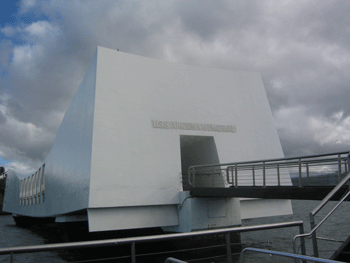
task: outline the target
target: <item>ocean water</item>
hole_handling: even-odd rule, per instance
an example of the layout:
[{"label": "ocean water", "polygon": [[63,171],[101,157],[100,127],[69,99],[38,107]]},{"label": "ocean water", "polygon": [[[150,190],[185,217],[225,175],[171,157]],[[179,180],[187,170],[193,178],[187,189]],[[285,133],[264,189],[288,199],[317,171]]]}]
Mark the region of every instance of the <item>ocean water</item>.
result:
[{"label": "ocean water", "polygon": [[[65,242],[68,240],[64,229],[59,225],[38,226],[29,228],[22,228],[16,226],[11,216],[0,216],[0,248]],[[292,243],[293,237],[299,233],[299,227],[241,233],[241,247],[252,247],[293,253]],[[91,258],[83,251],[64,251],[42,252],[31,254],[14,254],[14,262],[87,262],[86,260],[94,258],[109,258],[121,253],[121,249],[125,252],[129,253],[129,247],[110,249],[107,251],[102,249],[94,250]],[[316,235],[320,237],[331,238],[338,241],[344,241],[350,234],[350,225],[348,219],[350,208],[350,202],[345,202],[324,224]],[[243,221],[243,226],[303,220],[304,222],[305,233],[310,231],[309,218],[309,212],[319,204],[319,201],[308,201],[292,200],[293,214],[283,216],[251,219]],[[333,242],[318,240],[320,257],[329,258],[340,245],[340,242]],[[292,262],[292,261],[266,255],[261,255],[247,254],[246,262]],[[316,217],[316,222],[319,222],[329,211],[336,203],[331,201]],[[164,262],[164,257],[153,256],[152,258],[146,260],[140,259],[136,262]],[[313,255],[311,240],[306,240],[307,250],[307,255]],[[9,262],[11,256],[7,255],[0,255],[0,262]],[[207,260],[202,262],[225,262],[225,257],[223,258]],[[112,260],[106,261],[93,261],[96,262],[118,262],[121,260]],[[235,256],[233,261],[237,262],[239,256]]]},{"label": "ocean water", "polygon": [[[331,241],[318,240],[319,256],[323,258],[330,258],[342,242],[335,242],[338,241],[345,241],[350,234],[350,224],[348,217],[350,210],[350,202],[344,202],[330,217],[321,227],[317,232],[317,236],[320,237],[332,239],[336,241]],[[292,241],[294,236],[300,233],[297,227],[292,228],[276,229],[256,232],[244,233],[241,234],[241,240],[244,247],[252,247],[272,250],[293,253],[293,245]],[[309,214],[321,201],[314,201],[292,200],[293,214],[284,216],[244,220],[243,225],[265,224],[272,223],[284,222],[302,220],[304,223],[304,230],[307,234],[310,230]],[[336,202],[329,202],[316,216],[316,224],[320,222],[330,211],[336,204]],[[306,243],[307,255],[312,256],[313,252],[311,239],[306,239]],[[272,262],[271,257],[263,256],[258,262]],[[286,260],[285,262],[292,262],[292,260]],[[278,260],[275,262],[280,262],[283,260]]]}]

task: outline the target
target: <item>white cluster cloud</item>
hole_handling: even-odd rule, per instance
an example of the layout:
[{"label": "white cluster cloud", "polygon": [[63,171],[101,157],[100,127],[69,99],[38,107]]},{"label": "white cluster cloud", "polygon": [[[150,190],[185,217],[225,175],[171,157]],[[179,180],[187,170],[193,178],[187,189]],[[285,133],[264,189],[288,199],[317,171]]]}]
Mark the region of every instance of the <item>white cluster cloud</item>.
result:
[{"label": "white cluster cloud", "polygon": [[336,113],[331,118],[327,119],[323,117],[318,119],[314,117],[311,117],[310,124],[314,132],[314,137],[316,141],[320,143],[321,146],[327,145],[350,145],[350,116],[343,118],[343,111]]},{"label": "white cluster cloud", "polygon": [[323,153],[350,150],[350,106],[349,102],[350,36],[350,3],[346,1],[324,0],[290,1],[254,0],[242,1],[184,0],[152,1],[73,0],[68,2],[57,0],[38,1],[34,0],[23,0],[19,2],[18,17],[31,16],[33,21],[26,23],[19,19],[17,23],[3,25],[0,30],[3,39],[0,44],[0,156],[10,162],[6,165],[22,173],[37,169],[52,145],[58,127],[66,109],[86,71],[98,45],[136,54],[179,63],[240,70],[255,70],[261,72],[286,156]]},{"label": "white cluster cloud", "polygon": [[[36,169],[33,167],[40,165],[41,161],[48,150],[48,142],[51,143],[54,138],[54,134],[42,127],[33,124],[29,122],[20,121],[13,116],[9,110],[8,103],[10,97],[4,96],[0,96],[0,116],[2,116],[1,127],[1,138],[0,151],[2,158],[13,161],[6,165],[8,167],[16,168],[15,170],[20,173],[29,172]],[[22,170],[24,166],[27,171]]]},{"label": "white cluster cloud", "polygon": [[350,143],[350,116],[345,117],[343,111],[336,112],[332,116],[328,117],[322,115],[310,113],[308,108],[305,106],[295,106],[297,107],[282,108],[275,112],[275,118],[282,143],[284,143],[285,154],[290,156],[307,155],[326,153],[341,151],[348,151]]},{"label": "white cluster cloud", "polygon": [[24,14],[31,10],[37,3],[37,1],[35,0],[21,0],[21,2],[19,4],[19,12],[20,14]]}]

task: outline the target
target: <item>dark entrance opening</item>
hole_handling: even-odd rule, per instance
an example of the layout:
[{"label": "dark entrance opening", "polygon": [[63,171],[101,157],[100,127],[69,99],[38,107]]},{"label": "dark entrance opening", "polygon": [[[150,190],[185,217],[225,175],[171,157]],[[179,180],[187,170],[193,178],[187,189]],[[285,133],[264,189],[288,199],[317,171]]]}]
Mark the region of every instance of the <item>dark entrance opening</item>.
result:
[{"label": "dark entrance opening", "polygon": [[[218,164],[219,160],[218,154],[215,142],[213,136],[200,136],[180,135],[181,161],[182,168],[183,190],[185,191],[189,190],[188,177],[188,168],[193,165]],[[200,178],[203,179],[200,184],[202,186],[213,186],[209,179],[210,178]]]}]

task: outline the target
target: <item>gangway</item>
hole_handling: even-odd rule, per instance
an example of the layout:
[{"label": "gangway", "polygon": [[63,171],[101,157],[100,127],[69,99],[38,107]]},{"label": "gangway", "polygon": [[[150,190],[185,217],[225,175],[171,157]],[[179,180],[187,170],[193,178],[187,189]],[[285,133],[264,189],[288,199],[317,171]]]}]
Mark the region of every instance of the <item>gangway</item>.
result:
[{"label": "gangway", "polygon": [[[194,197],[233,197],[256,198],[279,199],[322,200],[333,189],[335,185],[312,185],[312,179],[314,175],[320,175],[331,174],[337,177],[339,183],[349,172],[349,152],[340,152],[337,153],[299,157],[274,159],[244,162],[190,166],[188,172],[188,177],[190,188],[190,194]],[[204,177],[214,177],[223,176],[226,182],[226,187],[202,187],[196,183]],[[339,200],[348,189],[348,186],[343,186],[331,200]],[[292,185],[291,181],[285,179],[287,174],[296,177],[297,185]]]},{"label": "gangway", "polygon": [[[194,188],[190,189],[190,193],[192,197],[230,197],[251,198],[274,199],[286,199],[309,200],[323,200],[326,196],[335,186],[306,186],[302,187],[296,186],[268,186],[264,187],[260,186],[241,186],[237,188],[232,187],[226,188],[208,188],[204,187],[198,188]],[[349,189],[347,186],[343,186],[337,193],[337,194],[332,197],[331,201],[338,201],[344,194]]]},{"label": "gangway", "polygon": [[[293,238],[294,253],[297,253],[296,244],[297,239],[301,239],[301,246],[304,246],[304,238],[312,238],[314,256],[318,258],[318,250],[317,239],[333,241],[333,239],[317,237],[316,232],[324,223],[344,201],[348,201],[350,197],[350,156],[349,152],[342,152],[337,153],[290,158],[274,159],[248,162],[192,166],[189,169],[188,177],[191,188],[190,192],[193,197],[244,197],[253,198],[286,199],[322,200],[318,206],[309,214],[311,230],[309,233],[297,235]],[[201,177],[213,177],[216,176],[225,176],[226,180],[226,187],[200,187],[201,184],[196,185],[197,180],[201,182]],[[312,175],[316,174],[319,175],[326,174],[336,175],[338,179],[337,185],[311,185]],[[331,259],[340,260],[350,263],[350,235],[334,254]],[[328,214],[317,224],[315,222],[315,217],[325,206],[331,200],[338,201]],[[292,185],[291,181],[287,181],[281,182],[282,174],[286,174],[297,175],[297,185]]]}]

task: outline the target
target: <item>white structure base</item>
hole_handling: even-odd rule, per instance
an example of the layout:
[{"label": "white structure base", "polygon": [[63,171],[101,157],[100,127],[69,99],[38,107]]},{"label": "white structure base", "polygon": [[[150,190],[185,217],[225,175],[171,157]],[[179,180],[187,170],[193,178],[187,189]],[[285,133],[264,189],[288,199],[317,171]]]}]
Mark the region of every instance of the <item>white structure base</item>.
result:
[{"label": "white structure base", "polygon": [[180,192],[180,204],[178,207],[179,223],[177,226],[169,227],[163,227],[163,230],[167,231],[182,232],[188,232],[200,230],[219,228],[241,225],[240,208],[240,203],[238,198],[192,198],[187,190],[183,192]]},{"label": "white structure base", "polygon": [[243,198],[240,202],[241,203],[241,207],[240,211],[242,220],[243,219],[255,218],[264,217],[275,216],[292,214],[293,213],[290,200],[285,200],[281,199],[277,200],[265,199],[247,199]]},{"label": "white structure base", "polygon": [[[37,218],[54,217],[61,222],[83,220],[82,213],[87,214],[90,231],[97,231],[159,227],[165,227],[169,230],[182,232],[239,225],[241,218],[247,218],[291,213],[290,201],[252,200],[242,200],[231,198],[190,198],[188,192],[183,192],[182,176],[187,174],[189,166],[279,158],[284,157],[260,73],[216,69],[183,65],[137,56],[105,48],[98,47],[90,66],[66,113],[58,130],[55,141],[42,166],[34,173],[20,179],[13,173],[8,173],[3,210],[20,216]],[[225,182],[222,175],[203,177],[197,185],[205,187],[225,187]],[[289,173],[281,175],[281,185],[291,185]],[[275,185],[277,179],[267,176],[266,181],[268,185]]]},{"label": "white structure base", "polygon": [[96,231],[117,230],[140,228],[146,228],[166,226],[173,225],[178,225],[177,209],[175,205],[166,205],[162,206],[152,206],[130,207],[102,208],[88,209],[89,229],[90,232]]}]

